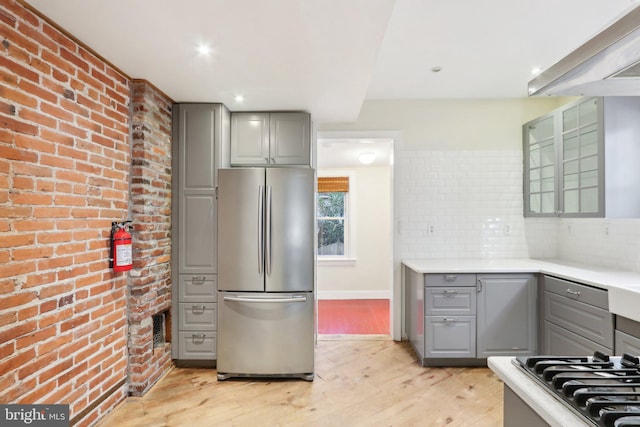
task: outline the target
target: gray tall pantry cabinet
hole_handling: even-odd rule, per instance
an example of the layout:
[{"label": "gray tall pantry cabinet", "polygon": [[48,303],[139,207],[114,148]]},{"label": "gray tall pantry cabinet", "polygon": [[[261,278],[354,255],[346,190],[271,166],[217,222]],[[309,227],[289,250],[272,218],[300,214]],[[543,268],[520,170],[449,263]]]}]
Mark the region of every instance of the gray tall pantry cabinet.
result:
[{"label": "gray tall pantry cabinet", "polygon": [[213,365],[216,359],[217,265],[217,243],[216,226],[217,204],[216,199],[217,169],[223,165],[225,147],[229,146],[230,132],[230,113],[223,104],[174,104],[173,110],[172,191],[172,289],[173,293],[172,314],[172,357],[177,363],[190,364]]}]

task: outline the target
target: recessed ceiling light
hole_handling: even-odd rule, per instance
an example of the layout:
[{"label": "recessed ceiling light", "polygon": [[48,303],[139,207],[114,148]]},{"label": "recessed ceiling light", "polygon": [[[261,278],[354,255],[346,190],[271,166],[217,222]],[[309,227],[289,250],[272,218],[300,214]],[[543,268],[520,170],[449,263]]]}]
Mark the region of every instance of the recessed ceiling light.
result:
[{"label": "recessed ceiling light", "polygon": [[434,66],[431,70],[432,72],[437,73],[441,71],[442,69],[442,67],[438,66]]},{"label": "recessed ceiling light", "polygon": [[202,43],[197,46],[197,50],[200,55],[206,56],[210,54],[212,49],[211,48],[211,47],[206,44]]},{"label": "recessed ceiling light", "polygon": [[533,75],[537,75],[543,70],[539,67],[535,67],[531,69],[531,74]]},{"label": "recessed ceiling light", "polygon": [[244,100],[244,96],[240,94],[239,94],[234,97],[235,102],[240,103],[242,103]]}]

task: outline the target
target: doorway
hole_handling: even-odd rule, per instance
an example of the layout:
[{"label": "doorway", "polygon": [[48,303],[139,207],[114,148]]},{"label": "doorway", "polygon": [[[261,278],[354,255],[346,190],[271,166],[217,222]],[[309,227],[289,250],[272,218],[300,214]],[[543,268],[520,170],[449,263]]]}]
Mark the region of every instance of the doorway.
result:
[{"label": "doorway", "polygon": [[[333,133],[320,133],[318,139],[317,169],[319,181],[336,179],[346,181],[347,185],[339,197],[331,193],[333,187],[319,191],[318,210],[319,226],[318,287],[318,333],[334,335],[392,335],[393,289],[393,164],[394,138],[387,136],[355,135],[340,135]],[[334,199],[340,201],[344,198],[344,212],[327,204]],[[342,233],[342,240],[335,237],[337,227]]]}]

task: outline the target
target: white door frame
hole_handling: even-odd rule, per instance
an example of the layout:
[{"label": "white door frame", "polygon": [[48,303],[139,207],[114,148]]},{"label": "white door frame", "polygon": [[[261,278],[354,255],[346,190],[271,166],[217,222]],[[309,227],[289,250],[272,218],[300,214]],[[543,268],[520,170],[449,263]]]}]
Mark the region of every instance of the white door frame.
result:
[{"label": "white door frame", "polygon": [[402,332],[403,328],[402,321],[403,299],[401,281],[400,248],[400,237],[396,225],[396,214],[399,210],[398,201],[394,194],[399,194],[399,190],[396,186],[394,160],[401,147],[401,131],[318,131],[317,136],[317,140],[338,139],[390,139],[392,142],[392,151],[390,165],[391,192],[390,197],[391,204],[390,215],[391,244],[392,248],[391,261],[392,264],[390,282],[392,283],[390,307],[390,333],[393,340],[398,341],[402,341]]}]

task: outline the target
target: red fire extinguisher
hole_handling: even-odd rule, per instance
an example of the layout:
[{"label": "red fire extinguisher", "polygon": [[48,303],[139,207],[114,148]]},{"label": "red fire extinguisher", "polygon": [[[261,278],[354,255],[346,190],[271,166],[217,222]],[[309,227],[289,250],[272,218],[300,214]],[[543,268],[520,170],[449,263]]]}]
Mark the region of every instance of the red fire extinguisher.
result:
[{"label": "red fire extinguisher", "polygon": [[111,253],[110,266],[116,272],[128,271],[132,269],[132,236],[127,230],[128,224],[133,221],[125,221],[123,222],[112,222],[111,239]]}]

